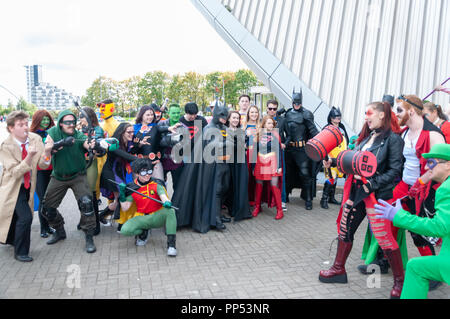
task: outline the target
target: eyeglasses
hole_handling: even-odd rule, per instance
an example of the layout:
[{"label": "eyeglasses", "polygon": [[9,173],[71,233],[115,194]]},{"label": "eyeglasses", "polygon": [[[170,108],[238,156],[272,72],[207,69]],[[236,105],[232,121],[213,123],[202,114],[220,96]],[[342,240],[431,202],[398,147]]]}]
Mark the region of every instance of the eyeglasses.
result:
[{"label": "eyeglasses", "polygon": [[432,170],[435,167],[439,164],[442,163],[446,163],[447,161],[442,160],[438,160],[431,158],[427,160],[427,164],[428,168]]},{"label": "eyeglasses", "polygon": [[66,121],[62,121],[61,123],[68,126],[72,125],[76,125],[76,120],[64,120]]},{"label": "eyeglasses", "polygon": [[97,103],[96,106],[100,108],[104,107],[107,105],[103,103]]},{"label": "eyeglasses", "polygon": [[151,175],[152,174],[152,170],[150,169],[148,170],[144,170],[140,172],[139,173],[140,176],[144,177],[148,175]]},{"label": "eyeglasses", "polygon": [[401,94],[398,98],[397,96],[397,99],[403,100],[408,103],[416,107],[421,110],[423,110],[423,107],[418,105],[413,102],[409,100],[402,94],[402,96]]}]

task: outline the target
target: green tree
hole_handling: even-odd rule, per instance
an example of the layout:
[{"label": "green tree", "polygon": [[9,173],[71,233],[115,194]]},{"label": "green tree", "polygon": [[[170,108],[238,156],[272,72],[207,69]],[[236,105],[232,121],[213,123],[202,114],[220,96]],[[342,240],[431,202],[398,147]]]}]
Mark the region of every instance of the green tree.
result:
[{"label": "green tree", "polygon": [[204,86],[204,76],[195,72],[186,72],[182,77],[181,94],[184,103],[191,102],[191,101],[196,103],[202,105],[202,99],[201,91]]},{"label": "green tree", "polygon": [[164,99],[163,95],[170,80],[169,74],[161,71],[155,71],[153,72],[147,72],[137,85],[138,89],[139,103],[140,105],[149,104],[155,101],[157,103],[161,104]]},{"label": "green tree", "polygon": [[20,110],[22,110],[26,112],[31,116],[37,111],[37,109],[36,105],[29,103],[22,97],[20,97],[15,109]]},{"label": "green tree", "polygon": [[95,79],[90,87],[86,91],[86,95],[81,98],[82,105],[94,107],[95,109],[96,103],[109,98],[115,101],[117,98],[117,82],[110,78],[107,78],[103,76],[98,77],[100,78]]}]

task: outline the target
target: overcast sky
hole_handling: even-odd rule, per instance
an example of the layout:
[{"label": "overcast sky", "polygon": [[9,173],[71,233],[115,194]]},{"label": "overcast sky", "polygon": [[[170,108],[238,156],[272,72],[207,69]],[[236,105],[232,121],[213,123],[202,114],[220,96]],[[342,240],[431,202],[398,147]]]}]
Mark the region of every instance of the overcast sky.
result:
[{"label": "overcast sky", "polygon": [[[83,95],[94,79],[101,75],[120,80],[136,75],[142,76],[149,71],[161,70],[171,74],[184,73],[188,71],[203,73],[214,71],[233,71],[247,67],[219,36],[213,28],[189,0],[42,0],[36,1],[26,0],[0,1],[0,84],[16,95],[27,98],[25,65],[41,64],[43,68],[43,81],[48,82],[76,95]],[[6,104],[10,98],[15,104],[17,100],[0,87],[0,104]]]}]

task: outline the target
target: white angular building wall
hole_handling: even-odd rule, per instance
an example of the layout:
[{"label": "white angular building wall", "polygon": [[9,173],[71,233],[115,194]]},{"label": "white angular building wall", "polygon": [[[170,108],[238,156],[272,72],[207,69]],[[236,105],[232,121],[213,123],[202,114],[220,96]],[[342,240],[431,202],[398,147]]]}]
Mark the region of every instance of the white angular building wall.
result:
[{"label": "white angular building wall", "polygon": [[[380,100],[384,94],[416,94],[423,99],[438,84],[450,77],[450,0],[444,0],[221,0],[191,0],[225,40],[285,106],[289,106],[293,86],[304,89],[305,107],[315,112],[316,123],[324,126],[330,105],[340,107],[346,124],[355,132],[359,131],[363,123],[365,106],[370,102]],[[441,91],[432,95],[429,99],[449,109],[449,96]],[[231,14],[225,7],[231,8]]]}]

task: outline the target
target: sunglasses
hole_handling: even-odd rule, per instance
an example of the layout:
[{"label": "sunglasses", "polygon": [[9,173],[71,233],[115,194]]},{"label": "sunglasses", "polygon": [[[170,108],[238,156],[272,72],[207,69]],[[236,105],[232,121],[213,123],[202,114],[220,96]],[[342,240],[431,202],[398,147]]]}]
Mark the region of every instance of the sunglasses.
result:
[{"label": "sunglasses", "polygon": [[278,109],[276,108],[268,108],[268,110],[275,111]]},{"label": "sunglasses", "polygon": [[76,120],[64,120],[66,121],[62,121],[61,123],[68,126],[72,125],[76,125]]},{"label": "sunglasses", "polygon": [[431,158],[427,160],[427,164],[428,168],[432,170],[435,167],[439,164],[442,163],[446,163],[447,161],[442,160],[438,160]]},{"label": "sunglasses", "polygon": [[397,96],[397,99],[403,100],[408,103],[416,107],[421,110],[423,110],[423,107],[418,105],[413,102],[409,100],[402,94],[402,96],[401,94],[398,98]]},{"label": "sunglasses", "polygon": [[144,170],[139,172],[139,175],[143,177],[149,175],[153,174],[152,173],[152,170],[150,169],[148,170]]}]

